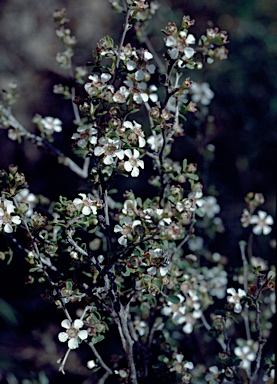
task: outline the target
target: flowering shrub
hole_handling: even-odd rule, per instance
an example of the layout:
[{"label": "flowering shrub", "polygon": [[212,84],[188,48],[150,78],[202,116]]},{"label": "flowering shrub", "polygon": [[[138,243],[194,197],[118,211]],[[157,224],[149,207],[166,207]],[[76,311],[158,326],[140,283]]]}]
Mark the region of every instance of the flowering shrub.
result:
[{"label": "flowering shrub", "polygon": [[[227,59],[227,33],[216,28],[209,28],[197,40],[191,31],[195,21],[185,15],[178,26],[171,22],[163,29],[165,47],[163,64],[145,36],[145,24],[158,9],[158,2],[129,1],[112,1],[113,8],[124,14],[123,30],[118,46],[109,35],[100,39],[87,67],[73,67],[72,59],[77,41],[69,28],[65,8],[54,12],[57,36],[63,43],[64,51],[57,54],[57,62],[83,87],[85,96],[75,97],[76,89],[57,83],[53,92],[72,100],[76,129],[71,139],[74,154],[82,159],[83,167],[55,147],[55,138],[63,129],[63,122],[57,117],[34,115],[33,122],[37,130],[34,134],[23,127],[15,117],[11,108],[17,97],[15,84],[4,94],[0,109],[0,123],[10,139],[20,142],[23,138],[52,153],[58,160],[87,182],[87,188],[72,200],[63,195],[56,203],[44,201],[43,211],[41,199],[30,193],[24,176],[16,165],[1,171],[0,231],[7,244],[1,251],[2,260],[16,247],[23,251],[31,267],[29,280],[45,283],[50,301],[64,314],[57,340],[67,343],[67,350],[59,362],[59,370],[64,374],[69,353],[87,344],[91,350],[91,358],[86,364],[95,374],[99,383],[110,380],[114,383],[142,383],[154,378],[167,383],[218,383],[235,382],[256,383],[259,376],[270,382],[274,376],[274,365],[270,357],[265,365],[263,349],[270,335],[270,322],[274,312],[275,272],[252,255],[254,236],[270,235],[274,219],[264,211],[256,209],[265,202],[261,194],[248,193],[241,219],[241,225],[249,231],[249,242],[239,242],[242,265],[232,276],[228,276],[228,265],[223,255],[209,250],[209,241],[225,230],[220,215],[220,207],[215,196],[204,194],[196,164],[187,159],[173,160],[174,143],[182,135],[189,114],[195,114],[195,118],[206,119],[214,93],[208,83],[193,82],[188,75],[218,60]],[[140,196],[140,187],[125,191],[118,201],[114,200],[114,189],[125,177],[129,183],[147,174],[149,184],[157,191],[144,200]],[[101,356],[96,345],[108,340],[115,327],[122,343],[116,356]],[[215,354],[203,361],[203,356],[186,354],[186,342],[193,335],[203,343],[204,356],[211,344]],[[138,48],[127,42],[127,33],[133,26],[140,43]],[[207,144],[206,151],[213,152],[213,145]],[[28,244],[22,243],[24,236],[28,238]]]}]

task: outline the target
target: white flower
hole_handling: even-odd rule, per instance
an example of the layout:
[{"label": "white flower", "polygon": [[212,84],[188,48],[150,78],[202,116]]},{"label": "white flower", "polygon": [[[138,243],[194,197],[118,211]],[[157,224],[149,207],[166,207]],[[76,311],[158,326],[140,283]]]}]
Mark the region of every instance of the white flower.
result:
[{"label": "white flower", "polygon": [[58,337],[61,342],[65,342],[68,341],[68,348],[70,349],[74,349],[78,348],[79,344],[79,339],[83,340],[87,339],[88,335],[88,334],[87,330],[81,330],[79,329],[83,327],[83,321],[79,319],[75,320],[73,324],[67,319],[64,319],[61,324],[66,330],[66,332],[60,332],[58,336]]},{"label": "white flower", "polygon": [[183,305],[184,301],[185,303],[185,298],[183,295],[179,294],[177,296],[179,299],[179,303],[175,304],[174,304],[171,302],[167,302],[167,306],[163,307],[161,311],[163,315],[169,316],[173,312],[172,319],[176,324],[180,324],[184,323],[186,319],[185,316],[186,309],[186,305]]},{"label": "white flower", "polygon": [[192,99],[195,103],[199,102],[204,105],[209,105],[214,96],[214,93],[210,88],[209,84],[205,82],[203,83],[197,83],[195,82],[191,85]]},{"label": "white flower", "polygon": [[114,102],[119,103],[125,103],[130,93],[128,89],[124,86],[121,86],[118,91],[114,94],[113,99]]},{"label": "white flower", "polygon": [[97,365],[94,360],[89,360],[87,363],[87,367],[90,369],[92,369],[96,367]]},{"label": "white flower", "polygon": [[[181,324],[186,323],[182,329],[184,333],[188,334],[193,331],[193,326],[196,322],[196,320],[202,316],[202,312],[200,308],[200,304],[198,296],[190,289],[187,299],[190,305],[184,302],[185,300],[184,296],[180,294],[177,295],[179,299],[179,303],[175,304],[168,302],[166,306],[161,310],[162,314],[169,316],[173,312],[172,318],[173,322],[177,324]],[[188,306],[194,310],[191,312],[186,312]]]},{"label": "white flower", "polygon": [[242,309],[242,307],[240,303],[240,299],[245,296],[246,296],[246,292],[243,290],[239,288],[237,293],[235,289],[233,288],[228,288],[227,291],[231,296],[227,296],[227,301],[230,303],[234,305],[234,312],[236,313],[240,313]]},{"label": "white flower", "polygon": [[122,210],[122,213],[125,215],[129,216],[133,216],[137,215],[137,201],[135,200],[125,200]]},{"label": "white flower", "polygon": [[148,137],[147,142],[150,146],[151,150],[158,152],[161,147],[162,147],[163,143],[163,139],[162,134],[157,134],[154,132],[153,131],[153,135],[149,136],[149,139]]},{"label": "white flower", "polygon": [[82,206],[82,214],[86,215],[86,216],[91,214],[92,212],[95,216],[97,213],[97,208],[94,201],[88,197],[87,196],[86,194],[80,193],[79,192],[79,197],[80,195],[82,199],[78,198],[76,198],[73,200],[73,204],[77,206]]},{"label": "white flower", "polygon": [[124,245],[124,246],[127,245],[127,238],[132,238],[132,234],[135,227],[142,224],[140,220],[134,220],[133,222],[132,218],[128,217],[125,217],[124,220],[124,224],[121,226],[118,224],[115,225],[114,230],[115,233],[121,233],[122,235],[118,240],[119,244]]},{"label": "white flower", "polygon": [[2,230],[2,225],[4,228],[4,232],[8,233],[12,233],[13,231],[13,224],[19,225],[21,222],[19,215],[11,216],[11,213],[13,213],[15,209],[15,207],[12,201],[8,200],[4,200],[4,203],[0,205],[0,230]]},{"label": "white flower", "polygon": [[205,376],[205,378],[206,382],[210,384],[214,384],[218,383],[218,378],[220,374],[224,372],[224,370],[219,371],[217,366],[211,366],[208,371],[208,372]]},{"label": "white flower", "polygon": [[241,219],[240,220],[243,228],[244,226],[244,228],[248,227],[251,222],[251,217],[252,217],[250,212],[245,208],[244,210],[243,208],[243,211]]},{"label": "white flower", "polygon": [[197,201],[197,205],[200,205],[199,211],[200,209],[207,217],[211,219],[214,218],[215,215],[220,212],[220,207],[217,203],[217,199],[213,196],[209,196],[202,199],[201,199]]},{"label": "white flower", "polygon": [[114,162],[114,157],[118,157],[121,161],[124,157],[124,152],[121,148],[120,150],[121,141],[118,139],[113,139],[101,137],[98,142],[101,146],[96,146],[94,150],[95,157],[96,156],[100,156],[104,153],[104,161],[103,159],[104,164],[109,165],[113,164]]},{"label": "white flower", "polygon": [[[144,133],[142,129],[141,130],[141,125],[139,124],[135,121],[133,121],[133,123],[129,121],[125,121],[122,126],[126,129],[130,129],[135,135],[137,141],[138,139],[139,147],[141,148],[145,146],[146,142],[144,138]],[[128,138],[129,140],[129,135]]]},{"label": "white flower", "polygon": [[239,346],[233,349],[236,356],[240,358],[242,361],[239,365],[244,369],[249,369],[251,365],[251,362],[255,360],[256,356],[256,353],[258,345],[252,340],[248,340],[246,341],[238,338],[238,342]]},{"label": "white flower", "polygon": [[85,148],[88,144],[88,142],[92,144],[93,145],[97,144],[97,136],[98,130],[91,124],[92,125],[82,126],[77,128],[77,132],[73,134],[71,138],[77,141],[77,146],[81,148]]},{"label": "white flower", "polygon": [[202,237],[196,236],[193,238],[192,238],[188,241],[188,245],[189,249],[193,252],[198,251],[202,249],[203,249],[204,241]]},{"label": "white flower", "polygon": [[[106,73],[102,73],[100,77],[99,76],[95,74],[88,77],[91,82],[84,85],[84,87],[86,91],[89,95],[94,96],[98,94],[103,90],[109,86],[106,83],[110,80],[111,76],[110,74]],[[113,91],[113,88],[110,89]]]},{"label": "white flower", "polygon": [[139,167],[143,169],[144,169],[144,163],[142,160],[138,159],[139,155],[139,151],[135,149],[133,151],[133,155],[130,149],[128,149],[124,151],[125,155],[130,159],[124,162],[124,167],[127,172],[131,172],[131,176],[136,177],[139,175]]},{"label": "white flower", "polygon": [[257,235],[263,234],[266,235],[270,233],[272,229],[269,225],[273,225],[273,219],[271,215],[266,215],[268,214],[264,211],[258,211],[258,215],[253,215],[249,222],[252,224],[256,224],[253,228],[253,233]]},{"label": "white flower", "polygon": [[62,130],[62,122],[60,119],[51,117],[46,117],[41,119],[41,124],[42,124],[45,131],[45,132],[52,133],[55,131],[56,132],[61,132]]},{"label": "white flower", "polygon": [[140,317],[136,316],[134,321],[133,322],[135,330],[139,333],[140,336],[144,336],[146,332],[147,328],[147,323],[139,318]]},{"label": "white flower", "polygon": [[[156,102],[157,100],[157,95],[153,94],[151,94],[154,90],[154,92],[158,89],[154,86],[150,86],[148,90],[147,85],[147,83],[142,81],[141,82],[137,82],[135,86],[132,80],[125,80],[124,83],[129,89],[132,93],[133,97],[133,100],[138,104],[140,104],[144,102],[148,102],[149,97],[151,101]],[[150,93],[150,95],[147,94]]]}]

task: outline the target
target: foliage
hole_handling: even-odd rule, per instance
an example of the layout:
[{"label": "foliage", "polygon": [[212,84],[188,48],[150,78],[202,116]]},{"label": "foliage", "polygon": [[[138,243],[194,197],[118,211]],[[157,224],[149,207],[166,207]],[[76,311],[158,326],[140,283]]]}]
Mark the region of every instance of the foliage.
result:
[{"label": "foliage", "polygon": [[[175,142],[183,136],[188,119],[195,118],[207,129],[214,123],[208,107],[214,95],[207,82],[193,82],[188,75],[227,57],[227,33],[216,28],[209,28],[197,39],[191,31],[195,22],[188,16],[183,17],[179,26],[170,21],[163,29],[165,47],[162,60],[148,40],[145,28],[160,6],[157,1],[127,0],[122,2],[113,1],[111,6],[124,15],[123,29],[118,46],[109,35],[99,40],[90,62],[84,67],[74,67],[72,61],[77,41],[70,29],[65,9],[55,11],[56,32],[63,45],[63,52],[56,54],[57,63],[85,90],[77,96],[75,86],[56,84],[53,92],[72,102],[76,131],[72,137],[73,158],[66,155],[55,145],[56,136],[63,130],[63,122],[58,118],[36,114],[32,120],[37,132],[31,133],[14,116],[13,111],[17,96],[17,87],[13,82],[4,94],[0,108],[0,123],[10,139],[20,143],[25,139],[56,157],[58,161],[87,182],[86,188],[73,199],[63,196],[56,203],[30,193],[25,177],[16,164],[1,172],[0,234],[6,245],[1,250],[1,259],[11,262],[16,249],[21,250],[30,266],[28,281],[42,283],[46,288],[43,297],[64,313],[58,340],[67,344],[67,350],[59,363],[59,369],[63,374],[70,352],[88,343],[93,356],[86,364],[100,384],[110,380],[114,383],[144,383],[158,377],[161,382],[255,383],[258,377],[273,378],[274,367],[271,359],[264,368],[263,349],[270,335],[270,324],[274,311],[275,269],[252,255],[254,236],[269,235],[274,218],[258,208],[265,201],[261,193],[249,193],[245,199],[246,207],[242,213],[241,224],[249,233],[249,242],[239,242],[242,265],[228,280],[228,259],[209,248],[224,230],[216,197],[204,194],[196,164],[185,157],[177,161],[173,155]],[[101,356],[97,347],[110,338],[116,328],[121,344],[116,355]],[[206,355],[209,348],[214,354],[203,361],[198,354],[187,353],[183,345],[193,337],[200,342],[201,355]],[[138,178],[145,185],[144,173],[151,187],[148,198],[140,198],[141,186],[132,182]],[[208,143],[200,152],[205,161],[212,161],[214,146]],[[139,44],[127,43],[127,32],[133,28]],[[129,187],[121,197],[118,188],[124,177]]]}]

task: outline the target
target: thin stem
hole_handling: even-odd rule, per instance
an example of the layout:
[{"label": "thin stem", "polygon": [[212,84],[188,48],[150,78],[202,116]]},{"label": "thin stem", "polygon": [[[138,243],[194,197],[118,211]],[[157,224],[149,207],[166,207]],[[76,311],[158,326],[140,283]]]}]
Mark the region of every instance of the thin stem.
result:
[{"label": "thin stem", "polygon": [[65,155],[59,150],[52,145],[49,141],[27,131],[23,126],[12,114],[7,108],[3,107],[2,111],[4,115],[7,119],[10,127],[12,127],[28,140],[35,144],[40,148],[42,147],[50,151],[57,158],[59,163],[69,167],[72,171],[82,178],[87,178],[88,174],[89,162],[90,162],[89,158],[85,158],[82,168],[79,166],[71,159]]},{"label": "thin stem", "polygon": [[193,234],[194,228],[194,226],[196,222],[195,216],[195,212],[194,211],[190,226],[187,234],[183,240],[179,243],[175,250],[172,254],[171,257],[178,251],[182,248],[185,243],[190,239],[192,234]]},{"label": "thin stem", "polygon": [[154,334],[157,330],[158,328],[161,324],[161,320],[160,318],[156,318],[152,327],[149,333],[148,340],[148,348],[150,348],[152,344],[154,336]]},{"label": "thin stem", "polygon": [[66,233],[68,242],[80,253],[84,256],[88,257],[88,253],[85,251],[73,240],[72,235],[72,229],[70,228],[66,228]]},{"label": "thin stem", "polygon": [[253,241],[253,233],[251,232],[249,236],[248,244],[247,248],[247,252],[249,261],[251,261],[253,254],[252,255]]},{"label": "thin stem", "polygon": [[122,325],[118,316],[115,312],[114,314],[114,319],[118,327],[119,334],[121,339],[122,346],[124,350],[125,352],[127,348],[126,345],[126,340],[122,329]]},{"label": "thin stem", "polygon": [[112,84],[114,84],[116,80],[119,67],[120,59],[120,55],[122,51],[123,46],[127,31],[128,31],[129,27],[129,18],[131,14],[131,11],[128,7],[125,18],[123,31],[121,37],[118,50],[117,55],[115,66],[115,70],[114,75],[112,80]]},{"label": "thin stem", "polygon": [[[240,247],[241,255],[243,263],[243,277],[244,291],[247,292],[248,290],[248,263],[246,257],[245,251],[246,247],[246,243],[244,241],[240,241],[239,245]],[[251,340],[251,335],[249,321],[249,310],[245,305],[244,311],[242,315],[244,320],[245,327],[247,340]]]},{"label": "thin stem", "polygon": [[[202,323],[208,332],[211,328],[211,327],[208,323],[203,313],[202,312],[201,319]],[[226,352],[226,346],[225,342],[218,337],[216,339],[217,341],[220,345],[224,352],[225,350]]]},{"label": "thin stem", "polygon": [[261,365],[262,352],[263,348],[267,341],[266,339],[263,339],[262,335],[262,331],[261,327],[260,318],[261,311],[260,310],[260,305],[259,298],[262,292],[266,285],[266,283],[262,284],[260,283],[260,279],[258,275],[258,282],[259,290],[254,300],[253,300],[256,306],[256,311],[255,326],[258,333],[258,339],[259,345],[258,350],[256,356],[255,365],[255,369],[249,380],[249,384],[255,384],[256,382],[256,377]]},{"label": "thin stem", "polygon": [[154,122],[152,118],[152,116],[151,118],[149,111],[150,113],[151,108],[148,102],[145,102],[144,104],[147,111],[148,111],[148,116],[151,130],[152,129],[153,129],[155,125],[154,126]]},{"label": "thin stem", "polygon": [[[39,263],[39,266],[50,284],[54,288],[57,293],[63,310],[67,318],[71,323],[72,321],[71,316],[69,315],[62,297],[61,298],[60,292],[56,285],[48,273],[46,269],[46,265],[47,266],[57,271],[57,269],[56,268],[52,266],[51,261],[49,266],[40,255],[40,251],[39,250],[36,242],[31,232],[28,224],[26,220],[24,218],[22,221],[27,232],[29,237],[30,237],[33,247],[34,251],[34,255],[36,259]],[[15,198],[13,198],[14,205],[18,208],[18,204]]]},{"label": "thin stem", "polygon": [[126,341],[125,348],[126,355],[128,362],[130,373],[130,380],[132,384],[138,384],[137,377],[136,369],[134,361],[133,348],[134,341],[131,337],[128,327],[128,315],[129,305],[127,305],[125,309],[122,304],[121,304],[119,313],[118,313],[125,341]]},{"label": "thin stem", "polygon": [[158,67],[160,73],[164,72],[165,71],[165,67],[164,64],[157,53],[150,40],[145,32],[145,30],[143,27],[139,30],[141,30],[143,41],[146,45],[149,51],[152,53],[154,60],[156,63]]},{"label": "thin stem", "polygon": [[113,373],[111,369],[107,366],[99,354],[94,345],[91,341],[89,344],[88,342],[88,344],[92,350],[95,356],[98,360],[100,365],[101,365],[103,369],[104,368],[109,375],[112,375]]},{"label": "thin stem", "polygon": [[97,384],[105,384],[106,379],[111,375],[109,374],[111,373],[107,372],[99,379]]},{"label": "thin stem", "polygon": [[76,123],[80,123],[81,121],[80,115],[78,107],[74,102],[75,96],[76,96],[76,92],[75,87],[72,87],[71,90],[71,101],[74,115],[75,119],[78,122]]},{"label": "thin stem", "polygon": [[63,373],[64,374],[65,374],[64,367],[70,352],[71,352],[71,350],[69,347],[59,367],[59,371]]}]

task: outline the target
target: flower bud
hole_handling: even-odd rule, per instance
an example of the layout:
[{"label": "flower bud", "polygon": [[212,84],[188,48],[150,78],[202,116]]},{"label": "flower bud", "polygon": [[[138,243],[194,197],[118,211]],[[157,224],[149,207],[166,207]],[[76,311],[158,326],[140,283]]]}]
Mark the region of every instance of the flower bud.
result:
[{"label": "flower bud", "polygon": [[168,24],[165,28],[166,33],[169,35],[171,35],[177,33],[178,29],[176,24],[174,23],[168,23]]},{"label": "flower bud", "polygon": [[168,110],[164,109],[162,111],[161,117],[165,120],[169,120],[172,116],[170,112]]},{"label": "flower bud", "polygon": [[257,286],[253,285],[249,285],[248,288],[248,293],[250,296],[254,296],[257,291]]},{"label": "flower bud", "polygon": [[12,164],[10,165],[9,166],[9,170],[12,175],[15,175],[18,170],[18,166]]},{"label": "flower bud", "polygon": [[4,170],[0,170],[0,178],[3,178],[7,176],[7,172]]},{"label": "flower bud", "polygon": [[43,216],[39,213],[34,213],[31,217],[32,222],[35,228],[36,227],[42,227],[46,225],[47,219],[47,218]]},{"label": "flower bud", "polygon": [[158,107],[153,107],[151,108],[149,113],[152,119],[154,119],[154,120],[159,118],[160,116],[160,112]]},{"label": "flower bud", "polygon": [[117,168],[119,172],[125,172],[124,161],[120,161],[117,165]]},{"label": "flower bud", "polygon": [[132,258],[131,256],[128,262],[127,265],[130,269],[136,269],[140,266],[141,262],[140,258],[137,256],[132,256]]},{"label": "flower bud", "polygon": [[18,205],[17,209],[19,214],[23,214],[24,215],[29,209],[29,204],[25,202],[20,202]]},{"label": "flower bud", "polygon": [[272,280],[268,280],[267,285],[266,284],[267,288],[268,288],[272,291],[275,291],[275,282]]},{"label": "flower bud", "polygon": [[22,185],[25,181],[25,175],[23,173],[19,173],[17,172],[14,176],[14,178],[17,184]]}]

